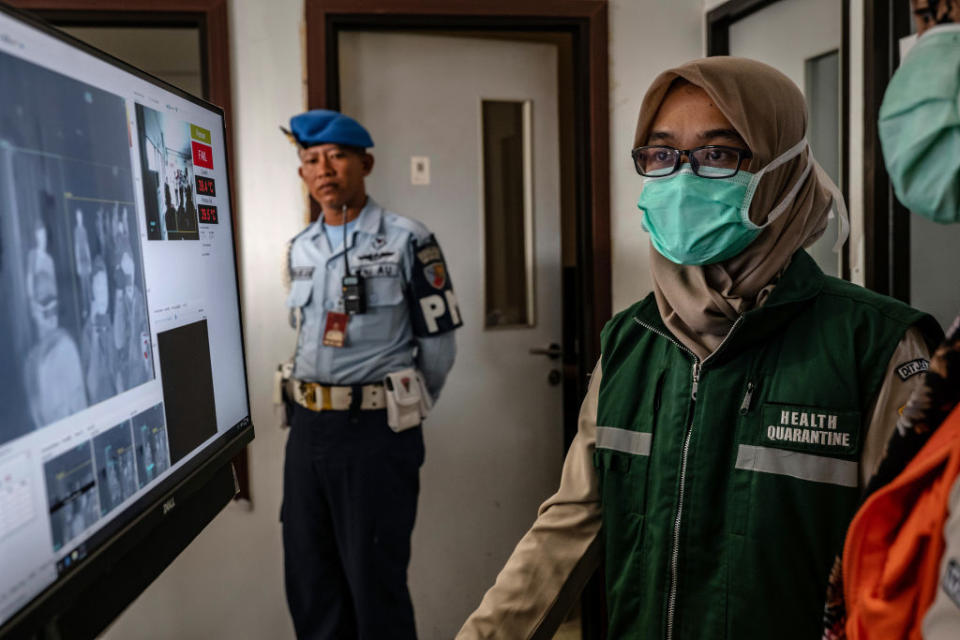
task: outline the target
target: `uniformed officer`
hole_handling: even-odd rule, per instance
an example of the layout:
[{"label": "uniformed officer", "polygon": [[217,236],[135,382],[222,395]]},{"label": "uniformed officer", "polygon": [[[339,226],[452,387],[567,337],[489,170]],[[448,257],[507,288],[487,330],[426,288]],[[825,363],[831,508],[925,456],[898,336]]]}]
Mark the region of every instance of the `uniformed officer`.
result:
[{"label": "uniformed officer", "polygon": [[288,301],[292,324],[299,329],[292,379],[284,385],[292,411],[284,471],[283,532],[287,597],[298,638],[416,638],[414,617],[406,580],[424,449],[420,421],[441,390],[455,357],[454,329],[461,325],[460,314],[442,253],[430,230],[418,222],[387,211],[366,194],[364,179],[373,169],[372,138],[358,122],[335,111],[315,110],[291,118],[288,134],[299,147],[299,174],[324,214],[291,241],[287,266],[291,286]]}]

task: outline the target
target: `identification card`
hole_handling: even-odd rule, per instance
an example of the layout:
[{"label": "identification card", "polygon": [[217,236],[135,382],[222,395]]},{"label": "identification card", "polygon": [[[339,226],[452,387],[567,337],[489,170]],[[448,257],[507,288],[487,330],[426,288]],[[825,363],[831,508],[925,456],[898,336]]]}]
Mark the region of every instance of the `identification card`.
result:
[{"label": "identification card", "polygon": [[324,346],[340,348],[344,346],[345,342],[347,327],[349,320],[349,315],[344,313],[329,311],[327,314],[322,343]]}]

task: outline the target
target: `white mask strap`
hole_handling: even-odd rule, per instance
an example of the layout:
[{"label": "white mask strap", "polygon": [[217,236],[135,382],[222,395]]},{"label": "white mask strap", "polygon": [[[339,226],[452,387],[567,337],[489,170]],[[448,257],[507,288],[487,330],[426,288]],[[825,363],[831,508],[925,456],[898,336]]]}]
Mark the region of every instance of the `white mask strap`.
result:
[{"label": "white mask strap", "polygon": [[[753,176],[748,186],[741,210],[741,216],[744,221],[750,223],[749,209],[756,191],[763,176],[781,166],[803,152],[808,144],[806,136],[792,147],[769,163]],[[809,162],[808,165],[790,192],[767,217],[767,221],[762,225],[753,225],[761,229],[767,226],[784,212],[809,174],[810,169]]]},{"label": "white mask strap", "polygon": [[797,194],[809,176],[812,168],[811,161],[813,161],[812,156],[808,158],[808,162],[803,172],[790,191],[783,199],[769,214],[766,222],[760,228],[768,226],[784,213],[793,202]]},{"label": "white mask strap", "polygon": [[774,170],[780,166],[791,160],[802,152],[808,143],[808,142],[805,136],[795,145],[782,154],[761,170],[759,174],[763,174]]},{"label": "white mask strap", "polygon": [[813,161],[816,167],[820,183],[830,192],[833,199],[833,204],[839,216],[837,238],[832,250],[835,254],[839,252],[849,237],[850,231],[849,214],[841,191],[821,166],[814,159]]}]

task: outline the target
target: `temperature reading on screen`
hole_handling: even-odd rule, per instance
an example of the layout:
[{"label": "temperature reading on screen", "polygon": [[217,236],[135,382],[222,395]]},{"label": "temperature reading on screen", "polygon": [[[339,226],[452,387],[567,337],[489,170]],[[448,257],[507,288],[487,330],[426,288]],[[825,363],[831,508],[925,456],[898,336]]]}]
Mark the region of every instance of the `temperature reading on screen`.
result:
[{"label": "temperature reading on screen", "polygon": [[196,190],[198,195],[213,197],[216,195],[215,186],[215,182],[213,178],[204,177],[198,175],[196,178]]},{"label": "temperature reading on screen", "polygon": [[205,224],[218,224],[218,220],[217,207],[209,205],[198,205],[199,222]]}]

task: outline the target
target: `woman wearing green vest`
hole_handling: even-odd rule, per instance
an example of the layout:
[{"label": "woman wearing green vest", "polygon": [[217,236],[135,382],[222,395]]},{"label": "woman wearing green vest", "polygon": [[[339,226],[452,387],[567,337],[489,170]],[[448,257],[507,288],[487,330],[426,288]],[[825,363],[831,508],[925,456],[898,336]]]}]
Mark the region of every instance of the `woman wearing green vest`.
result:
[{"label": "woman wearing green vest", "polygon": [[933,319],[898,302],[823,274],[803,249],[821,236],[839,193],[815,162],[807,146],[805,98],[782,73],[753,60],[714,56],[661,73],[648,90],[641,108],[632,157],[644,181],[638,204],[650,242],[654,293],[615,316],[602,331],[602,353],[580,413],[579,431],[568,452],[558,492],[548,500],[458,638],[549,638],[601,558],[605,558],[608,638],[819,638],[828,574],[866,480],[872,474],[898,415],[941,332]]}]

